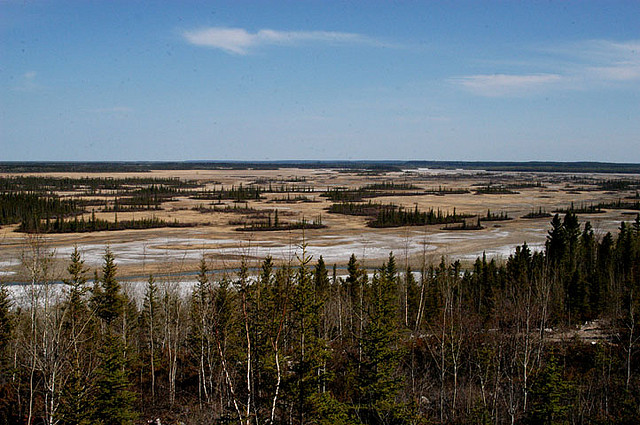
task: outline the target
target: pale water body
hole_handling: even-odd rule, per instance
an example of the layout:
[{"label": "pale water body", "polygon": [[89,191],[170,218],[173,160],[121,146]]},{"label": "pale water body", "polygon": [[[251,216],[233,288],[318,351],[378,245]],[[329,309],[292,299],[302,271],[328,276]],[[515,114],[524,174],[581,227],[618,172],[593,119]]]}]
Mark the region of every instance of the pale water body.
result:
[{"label": "pale water body", "polygon": [[[29,284],[12,285],[6,286],[13,307],[29,308],[32,304],[32,299],[36,300],[36,304],[44,305],[46,298],[52,304],[62,301],[68,297],[68,287],[62,283],[57,282],[46,285],[37,285],[33,287]],[[156,282],[160,295],[164,294],[166,290],[177,294],[183,297],[189,295],[197,282],[196,280],[179,278],[180,279],[158,279]],[[124,280],[119,282],[123,291],[129,298],[134,300],[140,305],[144,297],[147,281],[130,281]],[[91,288],[93,284],[90,280],[85,287]]]},{"label": "pale water body", "polygon": [[[498,241],[510,237],[510,232],[498,228],[488,232],[480,233],[458,231],[454,232],[444,232],[427,235],[420,232],[412,232],[405,235],[396,235],[367,233],[360,236],[323,236],[307,241],[306,254],[317,260],[321,255],[327,263],[345,262],[352,253],[360,259],[385,259],[392,251],[397,256],[406,254],[411,256],[436,250],[438,246],[458,242],[478,240]],[[302,252],[299,242],[290,245],[276,244],[266,241],[254,241],[250,242],[227,239],[181,238],[155,238],[143,241],[116,243],[108,245],[115,257],[116,263],[123,265],[158,262],[198,261],[203,255],[234,256],[242,256],[262,258],[269,256],[279,259],[292,260]],[[90,266],[101,265],[107,244],[85,244],[78,247],[86,264]],[[56,250],[56,255],[61,258],[69,258],[73,247],[63,247]]]},{"label": "pale water body", "polygon": [[6,270],[7,268],[11,268],[20,264],[20,261],[16,260],[17,259],[13,259],[11,260],[6,260],[0,261],[0,276],[8,276],[16,274],[16,272],[11,270]]},{"label": "pale water body", "polygon": [[[426,236],[418,231],[404,236],[392,235],[365,235],[358,237],[345,237],[333,235],[317,238],[308,245],[306,251],[315,262],[321,255],[327,263],[344,262],[353,252],[361,262],[370,259],[385,259],[392,250],[399,259],[406,254],[413,255],[436,250],[438,244],[474,240],[498,240],[508,238],[511,233],[502,229],[494,229],[489,232],[480,234],[472,232],[437,233]],[[296,254],[301,255],[301,247],[293,245],[274,245],[267,242],[254,242],[243,246],[241,241],[231,239],[177,238],[156,238],[145,241],[108,244],[114,255],[116,264],[131,264],[141,262],[163,262],[190,260],[199,260],[203,254],[214,253],[221,255],[246,255],[261,258],[271,255],[275,258],[296,260]],[[158,276],[156,279],[161,291],[167,290],[176,291],[182,295],[188,294],[197,282],[192,275]],[[488,258],[505,259],[515,251],[515,247],[522,244],[505,244],[498,247],[463,255],[453,256],[449,259],[474,260],[485,253]],[[102,265],[106,244],[85,244],[77,246],[87,266],[97,266]],[[26,307],[32,302],[31,285],[26,284],[8,285],[9,292],[14,305]],[[124,290],[130,297],[139,301],[143,298],[146,282],[143,278],[123,278],[120,282]],[[65,293],[65,285],[57,282],[48,286],[50,300],[60,299]],[[55,250],[56,257],[68,258],[73,250],[73,247],[62,247]],[[16,260],[0,261],[0,267],[13,267],[21,263]],[[532,252],[544,249],[544,242],[527,244]],[[39,290],[40,303],[44,298],[44,292]],[[180,246],[180,249],[170,249],[167,245]],[[229,276],[232,280],[235,276],[233,271],[229,271]],[[419,272],[414,271],[414,278],[419,279]],[[340,269],[338,276],[344,275],[345,271]],[[333,244],[328,246],[322,245],[323,241]],[[214,279],[219,279],[221,274],[216,274]]]},{"label": "pale water body", "polygon": [[477,170],[453,169],[443,169],[421,168],[415,169],[407,169],[402,171],[409,172],[416,172],[421,174],[430,175],[471,175],[483,173],[486,173],[486,170]]},{"label": "pale water body", "polygon": [[[403,235],[367,231],[355,236],[330,235],[307,239],[306,253],[316,261],[321,255],[328,264],[346,262],[352,253],[360,260],[384,260],[392,251],[399,258],[433,252],[439,248],[453,248],[458,243],[477,241],[487,241],[488,248],[483,251],[489,256],[500,256],[507,257],[521,243],[507,244],[507,239],[511,237],[511,233],[501,227],[484,232],[462,231],[442,232],[429,234],[416,230],[409,230]],[[116,264],[125,265],[160,263],[173,263],[198,261],[203,256],[238,258],[242,256],[250,258],[264,258],[268,256],[281,260],[296,260],[296,256],[301,254],[300,239],[287,244],[264,241],[248,241],[237,239],[211,239],[201,238],[167,237],[128,242],[79,244],[78,248],[86,265],[90,267],[98,267],[103,263],[106,246],[110,249],[114,255]],[[12,269],[21,264],[19,260],[11,259],[0,262],[0,275],[8,276],[15,273]],[[73,250],[73,246],[60,246],[55,248],[55,257],[68,261]],[[446,255],[452,258],[471,259],[482,255],[483,250],[471,254],[455,255]],[[530,244],[530,248],[543,245]]]},{"label": "pale water body", "polygon": [[[161,262],[197,261],[204,255],[214,254],[220,256],[242,256],[262,258],[269,256],[279,259],[287,260],[296,258],[296,254],[301,255],[302,250],[298,244],[286,245],[262,241],[247,242],[227,239],[171,238],[157,238],[141,241],[106,244],[80,244],[78,248],[86,264],[90,266],[101,265],[107,245],[114,255],[116,263],[121,265]],[[402,237],[385,234],[348,237],[335,236],[321,237],[307,242],[306,253],[316,259],[322,256],[326,262],[345,262],[352,253],[361,258],[384,258],[392,251],[413,255],[421,252],[435,250],[436,246],[429,244],[425,245],[425,237],[421,235]],[[56,249],[56,257],[69,259],[74,247],[61,247]]]},{"label": "pale water body", "polygon": [[[500,247],[487,249],[483,251],[479,251],[469,254],[464,255],[457,257],[463,260],[468,260],[473,261],[477,258],[482,257],[483,254],[485,254],[487,258],[506,259],[515,252],[516,246],[522,246],[522,243],[517,245],[505,245]],[[545,243],[526,243],[531,252],[539,252],[544,251]]]}]

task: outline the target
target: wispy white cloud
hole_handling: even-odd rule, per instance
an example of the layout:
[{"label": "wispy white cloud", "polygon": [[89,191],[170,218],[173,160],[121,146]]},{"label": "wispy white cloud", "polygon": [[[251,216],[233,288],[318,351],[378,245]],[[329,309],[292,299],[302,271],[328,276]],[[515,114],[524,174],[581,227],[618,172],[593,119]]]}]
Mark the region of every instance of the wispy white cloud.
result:
[{"label": "wispy white cloud", "polygon": [[587,74],[606,81],[619,82],[640,80],[640,41],[616,42],[611,42],[602,40],[587,42],[581,52],[582,57],[595,57],[595,65],[586,67]]},{"label": "wispy white cloud", "polygon": [[37,90],[40,88],[36,81],[37,73],[36,71],[26,71],[20,78],[18,84],[12,89],[16,91],[27,92],[32,92]]},{"label": "wispy white cloud", "polygon": [[210,27],[184,32],[183,36],[186,41],[193,45],[220,49],[227,52],[242,55],[246,55],[254,48],[271,45],[294,45],[302,43],[316,43],[349,45],[360,44],[378,46],[388,46],[390,45],[363,35],[355,33],[324,31],[280,31],[268,29],[264,29],[251,33],[242,28]]},{"label": "wispy white cloud", "polygon": [[558,74],[540,74],[520,75],[498,74],[483,74],[453,78],[452,77],[451,81],[462,86],[479,95],[492,97],[496,96],[515,95],[526,94],[536,89],[560,82],[563,78]]},{"label": "wispy white cloud", "polygon": [[629,81],[640,80],[640,65],[636,64],[629,64],[620,63],[610,66],[588,68],[592,74],[601,78],[604,80],[613,81]]},{"label": "wispy white cloud", "polygon": [[[525,71],[521,73],[510,73],[498,72],[494,74],[480,74],[451,78],[449,81],[466,89],[477,95],[492,97],[526,95],[543,92],[549,89],[586,90],[624,84],[640,82],[640,41],[617,42],[605,40],[589,40],[581,42],[537,49],[537,53],[544,53],[544,58],[539,62],[535,59],[519,64]],[[545,68],[547,73],[536,73],[526,72],[527,67],[531,69]]]},{"label": "wispy white cloud", "polygon": [[125,106],[112,106],[114,107],[110,107],[94,109],[91,111],[95,113],[108,114],[127,114],[133,112],[133,109],[129,107]]}]

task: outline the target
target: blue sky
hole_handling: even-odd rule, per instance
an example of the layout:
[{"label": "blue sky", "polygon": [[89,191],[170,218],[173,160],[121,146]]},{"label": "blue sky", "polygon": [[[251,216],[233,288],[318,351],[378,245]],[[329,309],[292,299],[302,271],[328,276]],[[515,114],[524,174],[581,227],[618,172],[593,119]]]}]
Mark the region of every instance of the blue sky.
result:
[{"label": "blue sky", "polygon": [[249,160],[320,159],[529,160],[640,162],[640,1],[553,1],[549,2],[483,1],[290,1],[35,1],[1,0],[0,5],[0,160]]}]

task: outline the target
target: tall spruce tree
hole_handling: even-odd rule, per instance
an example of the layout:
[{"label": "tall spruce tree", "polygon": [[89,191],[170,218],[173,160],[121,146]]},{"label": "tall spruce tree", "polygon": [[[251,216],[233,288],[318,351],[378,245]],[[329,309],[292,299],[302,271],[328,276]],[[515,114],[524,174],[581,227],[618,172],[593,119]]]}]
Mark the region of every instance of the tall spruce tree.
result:
[{"label": "tall spruce tree", "polygon": [[62,391],[60,414],[63,424],[90,424],[92,410],[86,406],[90,405],[90,397],[92,386],[91,362],[89,354],[93,348],[89,342],[95,329],[93,317],[86,303],[85,296],[88,289],[86,285],[88,268],[84,266],[84,262],[76,245],[71,255],[71,261],[67,269],[69,277],[62,280],[68,286],[66,299],[67,317],[64,325],[66,329],[65,336],[69,341],[71,352],[69,356],[70,373]]},{"label": "tall spruce tree", "polygon": [[131,391],[128,376],[129,366],[123,357],[124,346],[121,336],[109,332],[103,339],[103,343],[98,352],[100,364],[96,372],[96,392],[93,404],[93,422],[105,425],[124,425],[133,424],[137,416],[134,409],[136,395]]},{"label": "tall spruce tree", "polygon": [[97,290],[93,295],[93,299],[96,307],[96,315],[105,322],[107,326],[111,325],[116,319],[121,317],[123,313],[125,301],[121,292],[120,283],[116,280],[117,268],[112,251],[107,247],[103,258],[104,262],[102,269],[102,273]]},{"label": "tall spruce tree", "polygon": [[552,265],[557,266],[561,261],[564,256],[566,247],[566,239],[564,230],[564,226],[558,214],[555,214],[551,222],[551,231],[549,229],[546,244],[546,253],[548,258]]},{"label": "tall spruce tree", "polygon": [[158,296],[158,288],[154,277],[150,274],[147,283],[142,308],[139,320],[140,324],[141,338],[144,345],[141,350],[143,354],[143,363],[148,363],[150,379],[150,384],[151,400],[154,401],[156,394],[156,368],[159,344],[160,326],[160,316]]},{"label": "tall spruce tree", "polygon": [[3,284],[0,284],[0,423],[4,424],[8,424],[18,420],[16,414],[19,409],[12,405],[15,401],[13,397],[13,392],[11,383],[10,354],[9,345],[12,339],[12,331],[14,326],[14,322],[12,314],[10,310],[11,304],[8,292]]},{"label": "tall spruce tree", "polygon": [[325,298],[320,297],[316,291],[313,274],[309,268],[311,257],[306,254],[306,246],[304,243],[296,276],[296,283],[293,307],[297,340],[295,344],[295,363],[294,367],[295,381],[294,386],[297,393],[296,408],[299,423],[317,420],[318,416],[317,407],[314,403],[318,394],[323,391],[326,371],[324,367],[327,353],[326,342],[321,335],[321,315]]},{"label": "tall spruce tree", "polygon": [[128,377],[129,365],[126,360],[126,344],[124,338],[123,327],[116,326],[122,322],[124,314],[125,298],[121,292],[119,283],[116,278],[116,270],[115,260],[111,251],[108,247],[105,251],[102,277],[100,281],[100,291],[94,295],[97,313],[98,317],[104,321],[103,334],[98,354],[99,365],[96,372],[95,395],[93,406],[93,421],[105,425],[119,425],[132,424],[136,416],[134,408],[135,395],[130,389],[130,383]]},{"label": "tall spruce tree", "polygon": [[397,288],[395,262],[391,253],[389,259],[374,276],[371,283],[367,314],[368,320],[364,329],[363,340],[363,360],[359,377],[360,399],[360,409],[359,416],[364,423],[378,424],[383,423],[403,423],[405,419],[405,412],[401,405],[395,400],[400,388],[400,381],[395,374],[404,350],[398,343],[399,337],[398,293]]}]

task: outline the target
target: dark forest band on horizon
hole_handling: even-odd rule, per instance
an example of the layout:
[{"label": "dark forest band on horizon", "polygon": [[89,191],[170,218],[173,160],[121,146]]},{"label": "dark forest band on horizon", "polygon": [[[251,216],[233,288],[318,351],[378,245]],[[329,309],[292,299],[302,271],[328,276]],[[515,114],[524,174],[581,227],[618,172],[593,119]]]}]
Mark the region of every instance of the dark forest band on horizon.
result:
[{"label": "dark forest band on horizon", "polygon": [[383,171],[398,171],[417,168],[448,169],[499,171],[557,172],[580,173],[625,173],[640,174],[640,163],[619,163],[580,161],[576,162],[558,162],[536,161],[519,162],[487,161],[438,161],[416,160],[327,160],[245,161],[208,161],[198,160],[194,161],[71,161],[67,162],[63,161],[0,161],[0,172],[12,173],[27,172],[137,172],[156,170],[234,169],[320,168]]}]

